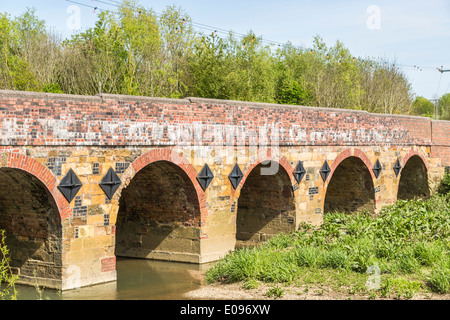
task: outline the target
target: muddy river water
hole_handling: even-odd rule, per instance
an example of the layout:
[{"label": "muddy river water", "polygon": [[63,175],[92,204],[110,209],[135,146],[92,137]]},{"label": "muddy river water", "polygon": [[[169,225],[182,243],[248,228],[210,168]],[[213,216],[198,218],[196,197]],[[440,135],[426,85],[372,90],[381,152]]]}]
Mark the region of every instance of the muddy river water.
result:
[{"label": "muddy river water", "polygon": [[18,300],[37,300],[41,299],[52,300],[185,300],[184,294],[190,291],[198,289],[204,284],[203,275],[206,270],[212,266],[212,264],[200,265],[172,262],[158,261],[135,259],[123,259],[117,258],[117,281],[68,291],[61,293],[51,289],[40,288],[40,291],[33,287],[16,285],[18,293]]}]

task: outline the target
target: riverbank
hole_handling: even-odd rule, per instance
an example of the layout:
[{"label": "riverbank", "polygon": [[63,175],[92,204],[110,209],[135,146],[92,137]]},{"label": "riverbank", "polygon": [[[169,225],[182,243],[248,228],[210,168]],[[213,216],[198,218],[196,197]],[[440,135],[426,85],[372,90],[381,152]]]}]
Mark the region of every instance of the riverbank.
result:
[{"label": "riverbank", "polygon": [[[267,293],[275,286],[266,284],[261,284],[258,288],[252,289],[244,289],[242,283],[224,284],[214,284],[206,285],[198,289],[183,294],[185,299],[194,300],[393,300],[404,299],[404,297],[395,297],[383,298],[376,296],[357,294],[346,294],[341,292],[337,292],[330,288],[323,286],[307,286],[305,285],[300,287],[292,285],[282,287],[284,293],[280,296],[268,296]],[[450,294],[420,293],[413,296],[408,300],[450,300]]]},{"label": "riverbank", "polygon": [[342,213],[328,213],[324,218],[324,223],[320,226],[301,225],[298,231],[291,234],[279,234],[265,243],[255,247],[236,250],[217,263],[205,273],[205,280],[208,285],[190,293],[190,297],[198,299],[287,299],[388,299],[449,300],[450,292],[450,199],[448,195],[436,195],[426,200],[400,201],[384,208],[378,215],[363,213],[350,214]]}]

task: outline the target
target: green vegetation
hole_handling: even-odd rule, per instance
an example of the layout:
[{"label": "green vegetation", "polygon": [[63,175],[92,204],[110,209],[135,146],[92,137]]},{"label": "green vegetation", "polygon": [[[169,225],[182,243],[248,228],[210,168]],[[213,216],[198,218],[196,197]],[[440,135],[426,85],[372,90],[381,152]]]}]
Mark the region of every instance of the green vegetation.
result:
[{"label": "green vegetation", "polygon": [[437,119],[450,120],[450,93],[446,93],[440,97],[437,101],[435,107],[434,103],[423,97],[416,97],[413,103],[413,114],[429,117],[434,119],[436,115],[435,114],[437,111]]},{"label": "green vegetation", "polygon": [[0,291],[0,300],[10,299],[15,301],[17,294],[15,287],[15,283],[17,279],[17,276],[12,274],[11,269],[9,264],[10,260],[9,251],[5,243],[5,231],[0,229]]},{"label": "green vegetation", "polygon": [[[353,214],[337,213],[325,214],[323,226],[315,227],[305,224],[292,234],[280,234],[258,247],[240,249],[228,255],[207,272],[206,277],[210,283],[217,281],[251,283],[253,287],[257,287],[256,281],[275,285],[282,284],[293,284],[298,286],[325,285],[338,292],[349,294],[361,293],[373,298],[377,297],[411,298],[417,293],[450,293],[450,194],[437,193],[428,200],[399,201],[395,204],[383,208],[381,212],[375,216],[364,213]],[[450,187],[450,181],[448,173],[441,184]]]},{"label": "green vegetation", "polygon": [[282,297],[284,295],[284,291],[280,286],[276,286],[272,288],[271,288],[267,291],[266,296],[271,297]]},{"label": "green vegetation", "polygon": [[[395,114],[408,114],[430,116],[434,114],[434,109],[426,99],[413,100],[411,87],[402,71],[395,67],[395,63],[373,58],[357,58],[339,41],[328,47],[318,35],[314,37],[312,48],[298,48],[289,43],[283,46],[270,45],[250,30],[243,38],[231,33],[221,37],[216,33],[206,34],[194,29],[191,19],[181,8],[169,6],[159,15],[133,1],[125,0],[116,12],[101,11],[94,26],[67,39],[47,30],[45,21],[39,19],[32,8],[15,18],[0,12],[0,88],[5,89],[88,95],[103,93],[179,98],[191,96],[222,99],[365,110],[372,112]],[[439,103],[439,114],[443,120],[449,118],[447,100],[444,95]]]},{"label": "green vegetation", "polygon": [[418,115],[429,117],[434,119],[435,113],[435,107],[433,103],[427,99],[423,97],[416,97],[416,98],[413,103],[413,105],[414,113]]},{"label": "green vegetation", "polygon": [[441,96],[441,97],[437,102],[438,111],[439,119],[441,119],[450,120],[450,93],[447,93]]}]

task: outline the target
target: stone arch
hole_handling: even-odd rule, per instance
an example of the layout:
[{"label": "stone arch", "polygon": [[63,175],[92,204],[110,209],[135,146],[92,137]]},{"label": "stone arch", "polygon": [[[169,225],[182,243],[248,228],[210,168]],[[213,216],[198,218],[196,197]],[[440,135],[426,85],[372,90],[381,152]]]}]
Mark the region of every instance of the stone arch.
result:
[{"label": "stone arch", "polygon": [[375,177],[372,169],[372,165],[370,160],[364,152],[357,148],[353,149],[346,149],[335,159],[330,167],[330,173],[325,184],[325,196],[323,200],[323,213],[338,211],[341,212],[352,212],[366,210],[370,212],[374,212],[376,207],[376,203],[374,183]]},{"label": "stone arch", "polygon": [[403,158],[401,164],[402,162],[402,168],[404,168],[406,164],[411,157],[415,156],[419,157],[422,161],[427,171],[429,167],[426,159],[424,155],[420,152],[413,149],[411,149]]},{"label": "stone arch", "polygon": [[60,288],[62,281],[62,220],[70,215],[72,211],[69,205],[57,188],[58,181],[49,169],[34,159],[24,155],[12,153],[7,154],[3,153],[0,168],[0,229],[6,229],[6,242],[11,254],[11,266],[19,275],[19,283],[34,285],[36,280],[40,285],[52,288]]},{"label": "stone arch", "polygon": [[270,161],[275,163],[279,165],[278,167],[274,167],[275,169],[280,168],[284,169],[285,173],[288,175],[292,185],[296,183],[295,176],[294,178],[293,173],[294,169],[289,161],[283,156],[279,157],[280,158],[268,156],[264,159],[259,159],[253,162],[246,171],[236,190],[235,196],[239,197],[242,188],[247,178],[254,168],[261,164],[266,164],[266,167],[269,167],[268,162]]},{"label": "stone arch", "polygon": [[72,208],[57,187],[59,183],[58,179],[54,175],[47,167],[33,158],[17,153],[2,153],[2,160],[0,164],[0,168],[5,167],[19,169],[28,173],[37,178],[45,187],[51,195],[55,202],[57,207],[59,215],[62,221],[72,215]]},{"label": "stone arch", "polygon": [[[288,161],[283,157],[277,162],[271,159],[254,163],[250,166],[238,187],[237,193],[238,197],[236,216],[236,248],[258,244],[281,232],[288,233],[295,229],[296,205],[292,186],[294,178],[292,174],[293,169]],[[264,168],[270,168],[275,169],[272,175],[266,170],[264,175]]]},{"label": "stone arch", "polygon": [[148,152],[136,159],[124,174],[126,182],[115,196],[118,202],[118,209],[116,227],[116,256],[166,260],[171,260],[198,263],[200,258],[200,246],[201,228],[206,217],[205,194],[196,180],[197,174],[194,168],[179,154],[172,153],[170,149],[156,149]]},{"label": "stone arch", "polygon": [[403,157],[402,163],[402,168],[399,175],[398,189],[397,194],[397,199],[406,200],[410,200],[416,198],[426,198],[430,196],[430,191],[428,181],[428,167],[427,162],[424,156],[416,151],[412,150]]}]

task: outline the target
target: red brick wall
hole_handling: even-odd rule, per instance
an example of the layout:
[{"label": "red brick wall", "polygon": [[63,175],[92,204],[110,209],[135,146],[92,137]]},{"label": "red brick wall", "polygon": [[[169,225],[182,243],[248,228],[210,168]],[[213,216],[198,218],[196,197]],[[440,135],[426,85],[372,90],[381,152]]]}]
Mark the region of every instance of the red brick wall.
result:
[{"label": "red brick wall", "polygon": [[450,166],[450,121],[432,121],[432,134],[433,144],[431,152],[431,156],[434,157],[441,158],[443,166]]},{"label": "red brick wall", "polygon": [[101,260],[101,271],[104,272],[115,271],[116,269],[116,257],[108,257],[110,258],[105,258]]},{"label": "red brick wall", "polygon": [[[204,144],[215,145],[224,143],[226,137],[219,137],[215,135],[217,128],[233,127],[246,132],[242,139],[236,139],[238,144],[244,143],[243,139],[248,137],[249,132],[257,133],[261,125],[279,131],[279,145],[381,145],[385,144],[404,145],[431,145],[431,122],[429,118],[372,114],[362,111],[289,106],[282,106],[273,104],[251,103],[193,98],[179,99],[168,99],[104,95],[90,97],[24,92],[0,91],[0,145],[47,145],[122,145],[165,145],[181,141],[176,137],[180,125],[184,126],[184,133],[191,137],[196,133],[193,124],[201,124],[202,140]],[[450,125],[433,122],[437,130],[444,135]],[[433,136],[449,145],[449,141],[433,132]]]}]

